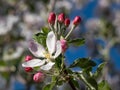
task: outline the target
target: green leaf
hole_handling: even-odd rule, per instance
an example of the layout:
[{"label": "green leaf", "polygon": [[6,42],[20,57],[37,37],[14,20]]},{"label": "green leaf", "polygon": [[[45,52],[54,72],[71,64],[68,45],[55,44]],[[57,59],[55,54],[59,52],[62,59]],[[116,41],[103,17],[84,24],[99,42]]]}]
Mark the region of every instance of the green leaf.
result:
[{"label": "green leaf", "polygon": [[49,30],[50,31],[47,27],[43,27],[42,30],[44,34],[48,34]]},{"label": "green leaf", "polygon": [[68,43],[73,44],[76,46],[79,46],[84,44],[85,43],[85,39],[81,38],[83,39],[78,38],[73,40],[68,41]]},{"label": "green leaf", "polygon": [[73,74],[73,71],[68,68],[66,68],[67,73],[72,74]]},{"label": "green leaf", "polygon": [[96,63],[91,60],[88,58],[79,58],[73,62],[74,63],[70,65],[70,68],[77,67],[83,68],[84,69],[89,67],[93,67],[96,66]]},{"label": "green leaf", "polygon": [[101,76],[103,68],[104,67],[106,63],[104,62],[100,64],[97,69],[93,76],[95,78],[99,78],[97,77]]},{"label": "green leaf", "polygon": [[92,67],[88,67],[88,68],[83,69],[83,74],[89,76],[91,76],[92,71]]},{"label": "green leaf", "polygon": [[55,64],[58,69],[61,69],[62,68],[61,63],[62,65],[62,60],[61,59],[62,55],[60,55],[57,59],[56,57],[55,63],[57,64]]},{"label": "green leaf", "polygon": [[109,85],[104,79],[103,81],[101,81],[98,85],[98,90],[112,90]]},{"label": "green leaf", "polygon": [[78,81],[73,78],[70,79],[71,81],[74,85],[76,87],[79,89],[80,87]]},{"label": "green leaf", "polygon": [[34,40],[39,43],[43,45],[44,46],[46,46],[46,39],[47,35],[43,33],[39,32],[40,33],[35,34],[33,37]]},{"label": "green leaf", "polygon": [[44,86],[42,90],[53,90],[51,88],[51,84],[46,84],[48,85]]},{"label": "green leaf", "polygon": [[96,81],[93,77],[87,76],[82,73],[81,74],[77,74],[82,81],[86,84],[87,87],[88,85],[89,90],[98,90],[98,85]]},{"label": "green leaf", "polygon": [[46,85],[41,89],[43,90],[52,90],[56,83],[56,76],[52,76],[52,82]]},{"label": "green leaf", "polygon": [[57,85],[61,86],[65,81],[66,80],[59,79],[56,84]]},{"label": "green leaf", "polygon": [[[95,79],[91,77],[87,77],[86,79],[88,83],[92,86],[97,90],[98,90],[98,86],[96,80]],[[102,89],[101,88],[101,90],[102,90]]]}]

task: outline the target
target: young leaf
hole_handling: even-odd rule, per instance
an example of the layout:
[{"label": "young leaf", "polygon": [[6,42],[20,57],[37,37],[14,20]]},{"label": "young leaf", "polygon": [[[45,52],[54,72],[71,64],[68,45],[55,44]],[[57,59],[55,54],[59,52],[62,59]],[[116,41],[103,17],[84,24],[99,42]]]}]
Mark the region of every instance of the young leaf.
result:
[{"label": "young leaf", "polygon": [[45,46],[46,46],[46,39],[47,35],[43,33],[40,32],[40,33],[35,34],[33,37],[34,40],[39,43]]},{"label": "young leaf", "polygon": [[83,39],[78,38],[77,39],[71,40],[67,43],[74,44],[75,46],[79,46],[84,44],[85,43],[85,39],[81,38]]},{"label": "young leaf", "polygon": [[105,80],[101,81],[98,85],[98,90],[112,90],[109,86],[107,82]]},{"label": "young leaf", "polygon": [[66,69],[67,73],[72,74],[73,74],[73,71],[71,69],[67,68]]},{"label": "young leaf", "polygon": [[81,74],[77,74],[82,81],[87,85],[90,90],[98,90],[98,86],[96,80],[93,78],[92,77]]},{"label": "young leaf", "polygon": [[65,82],[65,80],[59,79],[56,83],[56,85],[60,86],[61,85]]},{"label": "young leaf", "polygon": [[71,67],[69,68],[78,67],[85,69],[85,68],[97,66],[95,65],[97,64],[88,58],[80,58],[78,59],[73,62],[74,63],[69,66]]},{"label": "young leaf", "polygon": [[46,84],[48,85],[44,86],[42,90],[52,90],[51,85],[52,84]]},{"label": "young leaf", "polygon": [[102,74],[102,70],[106,63],[104,62],[100,64],[97,69],[93,76],[96,78],[97,78]]},{"label": "young leaf", "polygon": [[61,69],[62,65],[61,67],[62,62],[61,58],[62,56],[61,55],[57,58],[56,58],[55,62],[57,63],[55,64],[58,69]]},{"label": "young leaf", "polygon": [[92,67],[88,67],[88,68],[83,69],[83,73],[86,75],[91,76],[92,71]]},{"label": "young leaf", "polygon": [[74,78],[71,78],[71,81],[74,85],[76,87],[79,89],[80,88],[79,84],[77,80],[74,80]]},{"label": "young leaf", "polygon": [[[96,89],[94,90],[98,90],[98,86],[96,80],[95,79],[91,77],[87,77],[86,79],[89,84],[91,84],[91,86],[92,86]],[[102,89],[101,88],[101,90],[102,90]]]},{"label": "young leaf", "polygon": [[49,31],[50,30],[46,27],[43,27],[42,29],[43,33],[47,35]]}]

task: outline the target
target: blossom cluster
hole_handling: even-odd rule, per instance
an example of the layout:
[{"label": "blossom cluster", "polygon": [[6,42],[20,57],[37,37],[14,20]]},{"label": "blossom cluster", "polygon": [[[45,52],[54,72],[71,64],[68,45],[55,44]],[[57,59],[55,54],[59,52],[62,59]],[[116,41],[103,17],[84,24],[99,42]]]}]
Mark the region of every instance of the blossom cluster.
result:
[{"label": "blossom cluster", "polygon": [[46,45],[45,46],[41,44],[34,40],[31,40],[29,43],[29,49],[32,54],[36,57],[37,57],[37,59],[32,57],[33,56],[29,56],[29,55],[25,57],[25,61],[22,65],[25,69],[26,72],[31,72],[35,71],[38,72],[34,74],[33,79],[36,82],[42,82],[40,81],[44,80],[45,74],[51,70],[52,69],[53,69],[56,63],[55,62],[56,58],[58,58],[61,54],[65,54],[64,53],[68,47],[67,42],[69,36],[76,26],[81,22],[81,18],[78,16],[75,17],[72,23],[73,24],[71,29],[66,35],[65,32],[67,31],[65,31],[70,24],[70,19],[65,17],[65,15],[66,14],[62,13],[57,16],[54,12],[51,12],[48,18],[48,22],[50,26],[51,30],[52,31],[49,31],[46,38],[46,43],[45,41]]}]

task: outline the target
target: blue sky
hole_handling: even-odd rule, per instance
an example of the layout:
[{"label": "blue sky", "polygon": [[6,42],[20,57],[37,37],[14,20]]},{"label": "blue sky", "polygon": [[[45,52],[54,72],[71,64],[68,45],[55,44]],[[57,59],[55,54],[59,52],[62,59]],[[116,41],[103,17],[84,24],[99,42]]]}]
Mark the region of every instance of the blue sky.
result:
[{"label": "blue sky", "polygon": [[[85,21],[90,18],[95,17],[94,15],[94,11],[96,8],[96,7],[98,0],[94,0],[92,1],[87,4],[81,9],[72,11],[70,14],[70,18],[73,19],[75,19],[73,18],[77,15],[81,16],[84,20]],[[82,47],[74,48],[70,48],[66,53],[66,57],[69,63],[72,63],[76,58],[81,57],[88,57],[88,55],[87,51],[86,46],[80,46]],[[116,69],[120,71],[120,52],[117,52],[119,51],[115,48],[112,48],[110,53],[111,57],[111,59],[113,63],[114,64]],[[120,5],[113,3],[111,7],[112,11],[114,9],[119,9],[120,11]],[[98,62],[100,62],[99,59]]]}]

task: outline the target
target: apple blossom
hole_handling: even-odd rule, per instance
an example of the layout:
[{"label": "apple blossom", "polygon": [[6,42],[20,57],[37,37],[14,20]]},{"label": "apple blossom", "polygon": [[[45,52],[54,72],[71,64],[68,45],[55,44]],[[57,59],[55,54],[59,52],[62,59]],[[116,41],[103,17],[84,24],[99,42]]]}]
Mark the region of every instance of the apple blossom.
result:
[{"label": "apple blossom", "polygon": [[33,55],[40,58],[44,58],[43,60],[39,59],[33,59],[29,61],[23,63],[22,66],[25,67],[36,67],[40,66],[40,69],[48,71],[46,70],[50,70],[55,63],[54,61],[55,59],[56,58],[61,54],[62,50],[60,41],[57,41],[56,37],[53,31],[51,31],[50,33],[49,31],[46,41],[46,43],[48,51],[46,51],[44,47],[40,44],[36,43],[38,42],[32,41],[31,40],[30,45],[29,49]]}]

